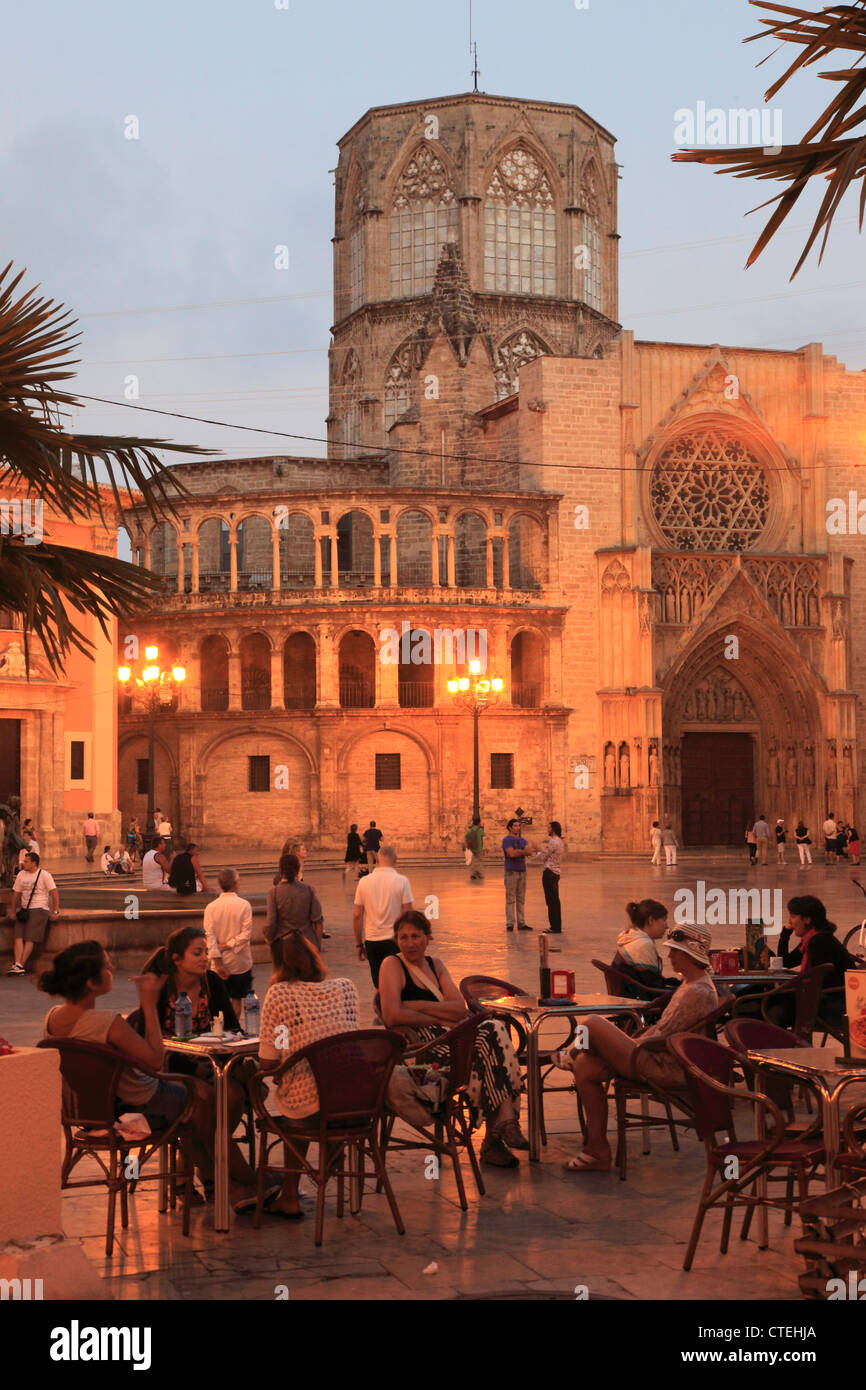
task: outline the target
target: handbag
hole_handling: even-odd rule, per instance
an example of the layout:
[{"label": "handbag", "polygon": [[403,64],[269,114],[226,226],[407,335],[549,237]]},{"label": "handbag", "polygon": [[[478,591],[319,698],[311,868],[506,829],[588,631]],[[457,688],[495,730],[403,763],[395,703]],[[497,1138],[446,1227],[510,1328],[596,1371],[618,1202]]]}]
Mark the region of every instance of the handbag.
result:
[{"label": "handbag", "polygon": [[464,857],[466,866],[471,866],[473,859],[473,853],[472,849],[467,846],[464,850]]},{"label": "handbag", "polygon": [[441,1110],[447,1098],[449,1084],[447,1074],[437,1069],[410,1068],[401,1064],[394,1066],[388,1086],[386,1097],[388,1108],[401,1118],[414,1125],[422,1127],[429,1124]]},{"label": "handbag", "polygon": [[33,883],[26,907],[20,906],[16,911],[15,916],[17,921],[22,924],[27,922],[29,918],[30,908],[38,881],[42,871],[40,867]]}]

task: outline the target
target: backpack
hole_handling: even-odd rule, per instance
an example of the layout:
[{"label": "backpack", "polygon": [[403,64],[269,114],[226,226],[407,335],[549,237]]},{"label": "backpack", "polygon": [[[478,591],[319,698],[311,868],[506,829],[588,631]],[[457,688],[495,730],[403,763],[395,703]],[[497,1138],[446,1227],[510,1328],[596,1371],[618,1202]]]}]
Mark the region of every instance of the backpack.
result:
[{"label": "backpack", "polygon": [[473,825],[469,827],[464,836],[464,847],[476,853],[479,848],[479,832],[478,827]]}]

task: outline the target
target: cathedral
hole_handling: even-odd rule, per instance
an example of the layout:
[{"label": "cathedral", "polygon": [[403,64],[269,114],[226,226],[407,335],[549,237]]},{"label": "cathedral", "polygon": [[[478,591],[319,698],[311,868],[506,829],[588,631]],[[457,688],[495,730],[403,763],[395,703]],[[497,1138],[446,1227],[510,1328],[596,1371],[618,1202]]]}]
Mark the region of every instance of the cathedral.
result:
[{"label": "cathedral", "polygon": [[[517,808],[540,831],[557,818],[571,852],[647,852],[651,822],[670,819],[685,846],[741,845],[750,818],[804,819],[816,840],[827,811],[857,823],[864,650],[851,637],[863,628],[866,587],[857,487],[866,423],[866,373],[849,371],[814,342],[786,352],[722,345],[638,341],[618,317],[617,169],[614,137],[576,106],[472,94],[370,109],[339,142],[334,219],[334,300],[326,458],[279,457],[195,462],[175,469],[184,486],[173,520],[156,523],[135,507],[124,515],[135,559],[165,577],[160,603],[119,630],[186,666],[187,680],[155,717],[156,801],[178,827],[207,846],[281,845],[288,832],[330,851],[342,847],[349,823],[375,820],[402,850],[457,850],[472,813],[476,726],[480,808],[491,842]],[[120,695],[118,797],[124,819],[146,813],[149,761],[146,711],[128,694]],[[474,659],[491,688],[477,713],[455,685]]]}]

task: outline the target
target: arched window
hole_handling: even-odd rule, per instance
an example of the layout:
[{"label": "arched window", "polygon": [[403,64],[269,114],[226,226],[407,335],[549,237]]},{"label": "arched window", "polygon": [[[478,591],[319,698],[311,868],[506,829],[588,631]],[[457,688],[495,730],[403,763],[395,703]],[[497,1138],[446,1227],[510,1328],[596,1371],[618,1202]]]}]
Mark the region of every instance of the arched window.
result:
[{"label": "arched window", "polygon": [[583,209],[583,243],[579,265],[582,264],[583,274],[582,298],[585,303],[600,312],[602,308],[602,245],[600,225],[600,205],[597,170],[591,161],[586,167],[581,180],[580,203]]},{"label": "arched window", "polygon": [[537,357],[546,355],[548,350],[542,340],[528,330],[523,330],[509,337],[498,349],[494,371],[496,384],[497,399],[501,399],[517,392],[519,388],[519,374],[521,366]]},{"label": "arched window", "polygon": [[337,524],[338,582],[341,587],[354,587],[374,584],[374,546],[373,525],[369,516],[359,511],[352,511],[342,515]]},{"label": "arched window", "polygon": [[273,585],[273,554],[272,529],[269,521],[264,516],[251,516],[240,522],[237,529],[237,564],[239,589],[271,589]]},{"label": "arched window", "polygon": [[393,354],[386,376],[384,414],[386,433],[395,422],[410,408],[412,401],[412,349],[410,344],[404,344]]},{"label": "arched window", "polygon": [[284,706],[287,710],[296,709],[313,709],[316,703],[316,645],[310,633],[293,633],[285,640],[283,651]]},{"label": "arched window", "polygon": [[241,663],[241,702],[243,710],[264,710],[271,708],[271,658],[270,647],[266,638],[260,633],[244,635],[240,643]]},{"label": "arched window", "polygon": [[537,591],[547,583],[545,538],[541,526],[531,516],[519,515],[511,521],[508,539],[510,588],[524,591]]},{"label": "arched window", "polygon": [[152,531],[150,541],[150,569],[155,573],[167,579],[176,579],[178,568],[177,535],[173,526],[165,521],[157,524]]},{"label": "arched window", "polygon": [[648,488],[655,521],[672,549],[691,551],[746,551],[755,548],[765,530],[770,514],[770,480],[762,463],[749,444],[709,425],[696,425],[666,445],[653,466]]},{"label": "arched window", "polygon": [[486,192],[485,211],[485,288],[489,291],[550,295],[556,295],[556,213],[553,195],[547,175],[528,148],[517,146],[504,155],[495,168]]},{"label": "arched window", "polygon": [[350,447],[359,448],[361,444],[361,404],[362,376],[360,362],[355,351],[350,349],[342,373],[343,444]]},{"label": "arched window", "polygon": [[538,708],[542,702],[544,675],[544,646],[538,634],[528,631],[522,631],[516,634],[511,644],[511,701],[514,706],[525,708]]},{"label": "arched window", "polygon": [[434,654],[432,634],[425,629],[409,631],[404,638],[401,632],[398,674],[398,704],[404,708],[432,708],[434,703]]},{"label": "arched window", "polygon": [[455,585],[459,588],[485,587],[487,576],[487,528],[482,518],[474,513],[463,513],[456,520],[454,541],[455,563]]},{"label": "arched window", "polygon": [[229,699],[229,682],[228,645],[225,639],[218,635],[211,635],[203,641],[200,654],[200,670],[201,710],[206,711],[223,711],[228,709]]},{"label": "arched window", "polygon": [[399,516],[396,529],[397,543],[397,586],[402,587],[432,586],[432,523],[427,515],[418,511],[406,511]]},{"label": "arched window", "polygon": [[429,293],[432,288],[443,244],[458,238],[458,208],[444,166],[428,145],[421,145],[407,162],[395,188],[390,217],[391,283],[392,298],[413,297]]},{"label": "arched window", "polygon": [[226,522],[216,518],[211,518],[203,523],[199,530],[199,591],[228,590],[230,581],[230,561],[229,528]]},{"label": "arched window", "polygon": [[281,517],[278,523],[281,587],[285,589],[312,588],[315,583],[315,539],[313,522],[309,516],[301,513],[290,513]]},{"label": "arched window", "polygon": [[374,642],[370,635],[361,631],[354,630],[345,634],[340,643],[339,652],[339,670],[340,704],[342,708],[372,708],[375,703],[375,676],[376,654]]}]

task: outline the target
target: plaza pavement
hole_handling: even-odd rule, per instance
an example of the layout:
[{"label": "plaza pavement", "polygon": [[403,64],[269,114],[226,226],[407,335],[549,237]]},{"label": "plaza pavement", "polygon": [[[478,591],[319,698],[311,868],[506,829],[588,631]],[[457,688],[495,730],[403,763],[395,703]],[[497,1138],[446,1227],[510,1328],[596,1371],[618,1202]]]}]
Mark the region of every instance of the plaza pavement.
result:
[{"label": "plaza pavement", "polygon": [[[329,1191],[323,1247],[313,1247],[311,1187],[301,1182],[309,1219],[293,1225],[268,1216],[257,1233],[249,1216],[235,1218],[231,1234],[214,1234],[211,1207],[193,1208],[191,1240],[181,1236],[179,1215],[158,1215],[154,1185],[131,1199],[129,1230],[120,1232],[112,1259],[104,1256],[105,1193],[63,1195],[66,1237],[80,1242],[112,1298],[274,1299],[278,1285],[287,1287],[291,1299],[575,1298],[575,1290],[586,1286],[591,1297],[626,1299],[796,1299],[801,1262],[791,1247],[796,1228],[784,1229],[781,1214],[770,1213],[770,1249],[734,1238],[727,1256],[718,1254],[720,1217],[709,1216],[691,1274],[680,1267],[704,1172],[703,1146],[688,1132],[676,1154],[662,1131],[654,1132],[651,1155],[641,1156],[639,1136],[631,1136],[628,1182],[613,1174],[566,1175],[561,1161],[579,1148],[574,1097],[568,1094],[547,1097],[549,1139],[540,1163],[509,1171],[484,1169],[487,1196],[479,1198],[464,1163],[470,1210],[461,1214],[451,1173],[444,1165],[438,1181],[426,1178],[423,1152],[394,1155],[388,1166],[407,1230],[402,1239],[395,1232],[384,1197],[367,1194],[361,1214],[337,1221]],[[823,898],[843,933],[864,916],[864,901],[846,866],[750,870],[739,858],[718,864],[688,855],[675,870],[613,859],[566,865],[562,887],[564,934],[555,964],[575,970],[578,989],[597,991],[601,979],[589,964],[591,957],[611,959],[627,899],[657,895],[673,909],[673,892],[703,879],[709,887],[779,887],[786,898],[808,890]],[[489,861],[483,885],[469,884],[466,870],[434,863],[414,865],[409,872],[417,906],[437,907],[432,952],[442,958],[457,981],[468,973],[489,973],[532,989],[537,977],[537,931],[546,924],[539,872],[530,871],[526,917],[536,932],[505,935],[500,868]],[[363,1024],[372,1024],[370,975],[353,950],[350,897],[338,871],[308,864],[306,876],[320,894],[331,939],[325,946],[330,972],[351,977],[360,988]],[[41,1020],[51,1001],[26,980],[0,978],[0,1034],[16,1045],[31,1045],[41,1035]],[[110,1001],[126,1012],[136,1001],[127,976],[141,961],[134,956],[124,960]],[[259,892],[269,885],[270,872],[245,874],[243,888]],[[736,944],[740,931],[733,927],[713,929],[715,945]],[[264,963],[255,967],[256,989],[263,998],[270,969]]]}]

